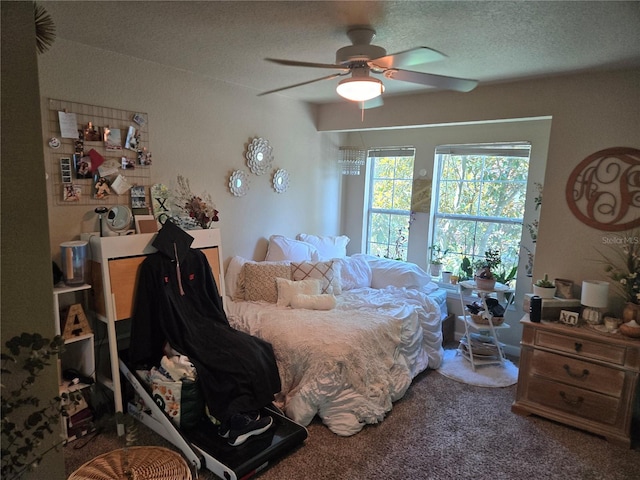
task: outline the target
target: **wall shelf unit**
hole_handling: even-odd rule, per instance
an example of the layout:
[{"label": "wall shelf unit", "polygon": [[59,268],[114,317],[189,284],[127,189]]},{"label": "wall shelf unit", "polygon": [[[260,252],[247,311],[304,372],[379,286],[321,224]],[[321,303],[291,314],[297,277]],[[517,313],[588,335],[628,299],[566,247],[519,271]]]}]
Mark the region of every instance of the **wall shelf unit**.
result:
[{"label": "wall shelf unit", "polygon": [[[59,394],[76,392],[90,387],[93,383],[74,383],[63,378],[63,372],[68,369],[75,370],[85,377],[90,378],[95,381],[95,360],[94,337],[93,332],[84,330],[77,335],[64,336],[64,350],[59,356]],[[82,297],[81,303],[83,314],[87,314],[89,305],[88,294],[92,287],[88,283],[75,286],[68,286],[60,284],[53,289],[55,329],[55,335],[64,335],[65,331],[63,313],[73,306],[77,304],[78,296]],[[92,418],[87,416],[91,412],[85,403],[82,407],[87,410],[84,415],[80,413],[80,409],[77,405],[72,409],[69,417],[61,417],[61,424],[63,437],[69,442],[93,429]],[[74,418],[78,418],[83,417],[83,424],[78,428],[69,423]],[[80,414],[79,417],[73,417],[76,412]]]}]

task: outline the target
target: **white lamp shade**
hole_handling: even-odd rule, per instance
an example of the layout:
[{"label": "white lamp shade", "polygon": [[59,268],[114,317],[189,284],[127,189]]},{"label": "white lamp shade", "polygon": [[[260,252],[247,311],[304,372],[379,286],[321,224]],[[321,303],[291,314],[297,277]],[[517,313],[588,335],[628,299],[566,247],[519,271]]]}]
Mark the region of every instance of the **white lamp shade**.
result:
[{"label": "white lamp shade", "polygon": [[384,85],[380,80],[370,77],[356,77],[354,78],[348,78],[341,81],[336,88],[337,93],[342,97],[352,101],[366,101],[379,96],[384,92]]},{"label": "white lamp shade", "polygon": [[604,281],[589,280],[585,280],[582,284],[581,303],[582,305],[594,308],[606,308],[608,305],[608,299],[609,283]]}]

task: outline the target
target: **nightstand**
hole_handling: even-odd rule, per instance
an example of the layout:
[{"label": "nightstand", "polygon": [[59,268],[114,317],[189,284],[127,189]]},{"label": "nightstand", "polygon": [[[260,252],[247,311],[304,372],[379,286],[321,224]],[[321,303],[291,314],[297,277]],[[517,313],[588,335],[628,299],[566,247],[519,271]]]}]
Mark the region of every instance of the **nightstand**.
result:
[{"label": "nightstand", "polygon": [[640,373],[640,341],[617,334],[601,334],[586,327],[573,327],[553,322],[532,323],[527,315],[521,321],[523,332],[516,399],[512,406],[512,412],[523,415],[534,414],[606,437],[609,441],[630,447],[634,404],[638,402],[638,380]]}]

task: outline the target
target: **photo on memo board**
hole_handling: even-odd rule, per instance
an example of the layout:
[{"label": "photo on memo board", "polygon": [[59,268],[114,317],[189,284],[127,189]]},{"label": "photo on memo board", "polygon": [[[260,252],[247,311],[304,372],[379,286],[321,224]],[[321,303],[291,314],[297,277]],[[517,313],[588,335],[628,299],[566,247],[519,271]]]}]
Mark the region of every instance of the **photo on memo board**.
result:
[{"label": "photo on memo board", "polygon": [[87,155],[74,154],[74,166],[76,174],[76,179],[89,179],[93,176],[92,172],[92,168],[91,157]]},{"label": "photo on memo board", "polygon": [[130,191],[131,199],[131,204],[132,208],[143,208],[147,207],[145,195],[145,186],[137,185],[132,186]]},{"label": "photo on memo board", "polygon": [[70,184],[64,184],[63,187],[63,201],[68,202],[78,202],[80,199],[82,190],[80,185]]}]

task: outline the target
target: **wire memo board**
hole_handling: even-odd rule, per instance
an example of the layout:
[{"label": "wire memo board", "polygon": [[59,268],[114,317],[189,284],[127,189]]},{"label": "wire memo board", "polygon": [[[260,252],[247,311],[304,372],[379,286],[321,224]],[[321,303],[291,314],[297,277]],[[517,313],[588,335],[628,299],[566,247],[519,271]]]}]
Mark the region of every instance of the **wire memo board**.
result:
[{"label": "wire memo board", "polygon": [[[45,147],[45,159],[50,166],[50,173],[52,177],[52,189],[50,193],[54,204],[60,206],[95,205],[125,205],[139,207],[143,204],[149,206],[149,188],[151,184],[151,158],[149,144],[149,126],[147,113],[97,106],[74,102],[52,99],[48,99]],[[87,156],[97,154],[104,159],[103,168],[111,165],[116,169],[80,173],[80,161]],[[61,111],[65,118],[71,118],[75,121],[77,130],[83,131],[81,143],[77,145],[78,139],[64,138],[61,125]],[[109,188],[109,194],[97,199],[99,192],[96,188],[97,178],[108,172],[104,177],[111,181],[117,180],[120,187],[124,181],[125,188],[118,195],[115,188]],[[114,145],[106,146],[104,131],[120,130],[121,136],[120,143],[121,149]],[[132,191],[137,189],[126,189],[127,185],[144,188],[144,200],[138,198],[137,205],[132,205]],[[132,148],[125,148],[130,127],[134,129],[137,137],[136,141],[130,141]],[[94,131],[96,135],[83,135],[88,129]],[[72,129],[74,125],[65,125]]]}]

